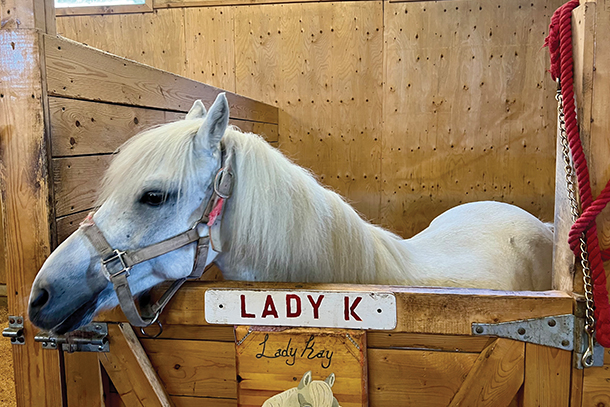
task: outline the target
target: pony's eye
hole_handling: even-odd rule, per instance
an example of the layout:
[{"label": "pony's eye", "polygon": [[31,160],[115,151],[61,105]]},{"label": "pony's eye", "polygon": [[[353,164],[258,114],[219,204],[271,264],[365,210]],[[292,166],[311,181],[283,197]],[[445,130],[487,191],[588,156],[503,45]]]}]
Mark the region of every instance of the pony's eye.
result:
[{"label": "pony's eye", "polygon": [[140,203],[145,204],[151,206],[159,206],[167,200],[168,194],[161,191],[148,191],[144,193],[140,199]]}]

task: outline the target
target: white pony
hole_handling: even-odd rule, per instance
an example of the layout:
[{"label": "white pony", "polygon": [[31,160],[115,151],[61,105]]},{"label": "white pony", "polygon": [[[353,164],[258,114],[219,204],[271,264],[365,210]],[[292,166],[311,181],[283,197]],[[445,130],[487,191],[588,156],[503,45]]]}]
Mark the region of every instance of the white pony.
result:
[{"label": "white pony", "polygon": [[312,380],[312,374],[309,370],[303,376],[298,386],[287,390],[270,398],[263,403],[262,407],[340,407],[337,399],[333,396],[332,387],[335,381],[335,376],[332,372],[324,381],[316,380]]},{"label": "white pony", "polygon": [[[212,195],[214,179],[224,156],[232,167],[235,180],[233,194],[225,203],[220,236],[223,252],[209,251],[206,263],[217,262],[226,279],[257,281],[326,282],[428,286],[450,286],[507,290],[543,290],[551,288],[552,227],[515,206],[494,202],[466,203],[441,214],[422,232],[407,241],[366,221],[336,193],[321,186],[310,172],[296,165],[257,135],[243,133],[228,124],[229,107],[224,94],[220,94],[208,113],[200,101],[195,102],[186,119],[151,129],[134,137],[121,147],[108,169],[101,189],[100,204],[92,219],[113,249],[133,250],[156,243],[190,229],[199,219]],[[46,261],[36,278],[31,292],[29,314],[33,323],[42,328],[62,333],[88,323],[98,311],[117,305],[117,298],[109,281],[101,271],[100,255],[80,229],[59,246]],[[193,243],[133,266],[128,279],[133,294],[137,295],[166,280],[175,280],[190,275],[197,245]]]}]

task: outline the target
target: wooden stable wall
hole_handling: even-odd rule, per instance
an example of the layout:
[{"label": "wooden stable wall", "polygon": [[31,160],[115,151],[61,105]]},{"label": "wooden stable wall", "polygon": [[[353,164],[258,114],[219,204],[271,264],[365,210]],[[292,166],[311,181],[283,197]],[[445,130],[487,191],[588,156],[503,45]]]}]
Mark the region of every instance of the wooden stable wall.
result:
[{"label": "wooden stable wall", "polygon": [[367,217],[407,237],[424,228],[434,216],[459,203],[487,199],[512,202],[551,222],[552,218],[554,189],[555,85],[547,75],[548,52],[541,48],[551,14],[564,0],[457,0],[437,2],[357,1],[349,2],[292,2],[262,0],[245,3],[238,0],[157,0],[154,13],[58,17],[58,33],[98,48],[273,104],[280,107],[280,143],[282,150],[316,173],[322,182],[346,196]]}]

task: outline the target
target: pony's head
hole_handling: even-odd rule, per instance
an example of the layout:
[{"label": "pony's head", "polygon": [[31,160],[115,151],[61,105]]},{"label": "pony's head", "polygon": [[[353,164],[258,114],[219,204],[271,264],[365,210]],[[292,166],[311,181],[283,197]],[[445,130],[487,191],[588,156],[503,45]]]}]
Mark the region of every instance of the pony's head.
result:
[{"label": "pony's head", "polygon": [[[98,208],[92,216],[92,220],[112,248],[124,251],[133,251],[165,240],[190,229],[201,217],[213,193],[214,179],[221,165],[222,156],[221,139],[228,126],[229,108],[225,95],[220,94],[208,112],[200,101],[196,101],[184,120],[160,126],[137,135],[122,146],[112,162],[103,180]],[[111,283],[102,272],[100,253],[86,236],[82,227],[61,244],[44,263],[33,284],[29,305],[29,318],[36,326],[62,334],[88,323],[99,310],[116,306],[118,302]],[[166,280],[174,280],[188,276],[192,270],[197,243],[190,243],[178,249],[135,265],[129,271],[129,285],[134,296]],[[214,252],[210,250],[206,263],[212,262]],[[201,234],[208,232],[200,229]]]}]

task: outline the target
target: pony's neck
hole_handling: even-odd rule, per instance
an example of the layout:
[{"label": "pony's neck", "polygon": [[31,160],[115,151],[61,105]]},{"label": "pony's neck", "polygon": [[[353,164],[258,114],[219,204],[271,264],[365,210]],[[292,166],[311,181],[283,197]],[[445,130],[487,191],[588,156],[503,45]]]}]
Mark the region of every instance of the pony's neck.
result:
[{"label": "pony's neck", "polygon": [[229,249],[217,259],[227,279],[274,281],[380,283],[411,284],[409,253],[406,245],[395,235],[365,221],[337,194],[321,186],[309,172],[293,163],[257,136],[230,130],[224,136],[225,145],[235,151],[236,184],[233,196],[227,203],[223,233],[223,245]]}]

